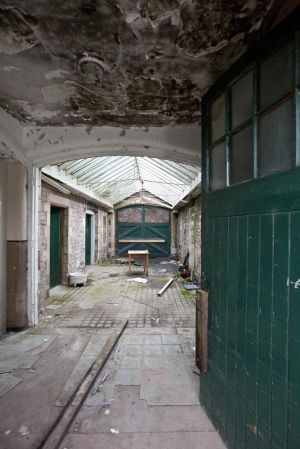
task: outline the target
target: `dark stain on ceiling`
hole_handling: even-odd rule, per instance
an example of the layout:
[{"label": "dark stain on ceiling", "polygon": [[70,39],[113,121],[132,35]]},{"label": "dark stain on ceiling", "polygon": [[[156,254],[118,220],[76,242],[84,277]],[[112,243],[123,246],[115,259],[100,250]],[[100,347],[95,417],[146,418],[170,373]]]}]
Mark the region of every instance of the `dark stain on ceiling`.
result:
[{"label": "dark stain on ceiling", "polygon": [[23,123],[41,125],[121,125],[160,126],[172,124],[199,123],[201,98],[214,81],[266,31],[264,24],[273,14],[278,0],[205,0],[48,0],[44,2],[37,0],[2,0],[0,8],[0,106]]}]

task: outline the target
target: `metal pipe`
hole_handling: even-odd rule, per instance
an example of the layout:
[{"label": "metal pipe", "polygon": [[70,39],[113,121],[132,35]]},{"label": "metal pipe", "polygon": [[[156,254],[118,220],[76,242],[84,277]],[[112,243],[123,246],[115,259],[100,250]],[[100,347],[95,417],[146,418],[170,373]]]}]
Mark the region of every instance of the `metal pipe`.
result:
[{"label": "metal pipe", "polygon": [[169,287],[172,283],[174,279],[172,278],[171,278],[158,293],[157,296],[161,297],[164,293]]}]

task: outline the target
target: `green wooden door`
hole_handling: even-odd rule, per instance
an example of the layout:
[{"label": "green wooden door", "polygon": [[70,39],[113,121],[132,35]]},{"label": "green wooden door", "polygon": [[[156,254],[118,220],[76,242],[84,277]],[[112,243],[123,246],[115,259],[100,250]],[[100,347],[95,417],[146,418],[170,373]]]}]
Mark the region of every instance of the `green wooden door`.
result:
[{"label": "green wooden door", "polygon": [[[295,40],[291,32],[293,25],[289,23],[277,30],[258,48],[233,69],[208,93],[203,102],[204,128],[202,162],[203,185],[202,194],[202,287],[209,292],[209,324],[208,373],[201,375],[200,400],[230,449],[300,449],[300,194],[300,81],[299,34]],[[292,21],[299,27],[300,19],[299,10]]]},{"label": "green wooden door", "polygon": [[116,237],[116,244],[117,254],[121,256],[127,256],[128,250],[148,250],[151,257],[157,258],[170,257],[170,212],[167,208],[148,206],[131,206],[118,210],[117,214]]},{"label": "green wooden door", "polygon": [[92,243],[91,236],[91,231],[92,231],[91,227],[92,221],[92,217],[90,214],[86,214],[86,219],[85,238],[85,263],[86,265],[90,265],[91,263],[91,241]]},{"label": "green wooden door", "polygon": [[60,212],[61,214],[60,208],[52,206],[51,208],[50,223],[50,287],[53,287],[61,283],[61,271],[60,248]]}]

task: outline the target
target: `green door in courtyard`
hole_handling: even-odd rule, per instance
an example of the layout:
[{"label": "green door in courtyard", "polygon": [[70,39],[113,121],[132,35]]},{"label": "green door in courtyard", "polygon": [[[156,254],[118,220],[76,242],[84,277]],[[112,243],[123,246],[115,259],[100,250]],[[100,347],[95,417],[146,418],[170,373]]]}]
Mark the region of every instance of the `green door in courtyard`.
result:
[{"label": "green door in courtyard", "polygon": [[86,221],[85,240],[85,263],[86,265],[90,265],[91,263],[91,235],[92,227],[91,229],[92,223],[92,215],[88,214],[86,214]]},{"label": "green door in courtyard", "polygon": [[162,207],[137,205],[123,208],[117,211],[116,240],[116,244],[117,254],[121,256],[127,256],[128,250],[148,250],[151,257],[157,258],[170,257],[170,210]]},{"label": "green door in courtyard", "polygon": [[254,49],[225,74],[203,99],[202,183],[202,288],[208,291],[209,303],[208,336],[208,372],[201,374],[200,400],[230,449],[300,449],[300,212],[300,35],[292,32],[300,25],[300,8],[289,19],[265,38],[261,45]]},{"label": "green door in courtyard", "polygon": [[60,252],[61,254],[60,245],[60,220],[61,212],[60,208],[52,206],[51,208],[50,223],[50,287],[53,287],[61,283],[61,267]]}]

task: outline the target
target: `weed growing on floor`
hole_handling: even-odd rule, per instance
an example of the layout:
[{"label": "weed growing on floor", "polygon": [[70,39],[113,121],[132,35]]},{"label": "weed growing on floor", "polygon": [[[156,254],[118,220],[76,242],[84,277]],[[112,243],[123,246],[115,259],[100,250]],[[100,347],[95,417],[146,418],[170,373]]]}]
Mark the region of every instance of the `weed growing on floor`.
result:
[{"label": "weed growing on floor", "polygon": [[68,295],[51,295],[53,296],[49,296],[45,301],[45,306],[53,304],[59,304],[69,301],[67,300],[72,300],[72,297]]},{"label": "weed growing on floor", "polygon": [[100,258],[98,261],[98,265],[103,266],[111,266],[113,263],[114,262],[110,259],[103,257],[104,258]]}]

